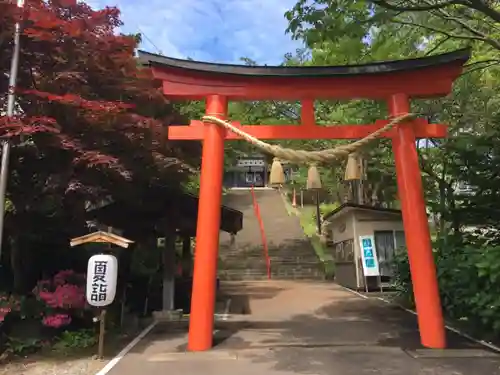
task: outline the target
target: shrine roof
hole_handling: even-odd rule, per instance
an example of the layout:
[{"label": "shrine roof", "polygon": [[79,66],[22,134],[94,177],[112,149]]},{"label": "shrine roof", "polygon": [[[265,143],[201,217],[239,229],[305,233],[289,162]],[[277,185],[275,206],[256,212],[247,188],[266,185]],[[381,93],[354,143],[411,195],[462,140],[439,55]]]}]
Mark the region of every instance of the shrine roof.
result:
[{"label": "shrine roof", "polygon": [[[87,220],[95,220],[102,224],[134,232],[152,232],[157,231],[159,236],[164,232],[164,226],[175,227],[185,233],[194,236],[196,232],[198,209],[198,196],[187,193],[181,193],[164,189],[152,189],[143,196],[134,200],[118,200],[97,208],[90,209],[86,214]],[[221,215],[220,230],[230,233],[236,233],[243,228],[243,213],[221,204]]]},{"label": "shrine roof", "polygon": [[155,67],[172,68],[199,73],[217,74],[253,77],[340,77],[394,73],[455,64],[463,65],[470,57],[471,49],[461,49],[455,51],[442,54],[410,59],[384,61],[355,65],[331,66],[302,66],[298,67],[280,66],[250,66],[231,64],[222,64],[179,59],[164,56],[143,51],[138,51],[140,63]]},{"label": "shrine roof", "polygon": [[373,206],[348,202],[342,204],[336,208],[329,212],[324,215],[321,219],[326,220],[332,218],[341,213],[356,210],[369,211],[384,214],[382,213],[388,214],[387,213],[391,214],[402,215],[401,210],[389,208]]}]

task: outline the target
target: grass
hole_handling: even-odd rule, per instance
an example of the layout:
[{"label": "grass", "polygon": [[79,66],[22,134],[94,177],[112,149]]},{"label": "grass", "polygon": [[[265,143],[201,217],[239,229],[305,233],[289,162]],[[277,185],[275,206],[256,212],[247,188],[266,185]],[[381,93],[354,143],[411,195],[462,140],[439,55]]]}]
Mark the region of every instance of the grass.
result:
[{"label": "grass", "polygon": [[335,268],[334,261],[333,257],[324,250],[326,250],[324,246],[317,235],[313,236],[309,238],[314,249],[318,257],[323,264],[326,278],[330,279],[334,277],[335,272]]},{"label": "grass", "polygon": [[[315,206],[305,206],[299,210],[300,217],[300,222],[305,234],[309,239],[318,257],[324,266],[325,274],[328,278],[332,278],[334,274],[334,261],[333,256],[329,253],[327,248],[321,241],[317,233],[316,208]],[[326,205],[322,205],[323,207],[319,206],[322,213],[332,210],[329,207],[325,209]]]},{"label": "grass", "polygon": [[315,216],[316,216],[316,207],[312,206],[305,206],[299,209],[300,221],[302,227],[306,236],[311,237],[316,235],[317,229],[317,224]]}]

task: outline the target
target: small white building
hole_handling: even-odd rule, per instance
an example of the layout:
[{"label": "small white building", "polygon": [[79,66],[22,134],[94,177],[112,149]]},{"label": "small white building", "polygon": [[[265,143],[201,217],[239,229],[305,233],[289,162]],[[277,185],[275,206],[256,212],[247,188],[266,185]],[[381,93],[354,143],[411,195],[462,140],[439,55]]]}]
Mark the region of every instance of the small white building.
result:
[{"label": "small white building", "polygon": [[[393,275],[391,263],[396,249],[406,246],[401,210],[399,210],[361,205],[346,202],[323,217],[330,223],[328,227],[329,231],[328,247],[332,254],[335,264],[335,281],[341,285],[354,289],[366,289],[365,278],[369,288],[380,288],[380,282],[388,282]],[[376,252],[381,277],[364,277],[363,271],[359,236],[374,236]]]}]

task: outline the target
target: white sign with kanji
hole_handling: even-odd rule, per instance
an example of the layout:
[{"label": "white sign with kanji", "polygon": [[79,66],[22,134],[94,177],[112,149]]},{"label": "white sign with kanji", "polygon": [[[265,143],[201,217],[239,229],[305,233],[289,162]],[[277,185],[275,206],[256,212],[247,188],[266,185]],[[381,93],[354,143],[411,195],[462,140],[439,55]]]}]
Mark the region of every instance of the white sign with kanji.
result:
[{"label": "white sign with kanji", "polygon": [[236,165],[238,167],[254,167],[259,166],[257,167],[262,167],[265,165],[265,161],[262,159],[238,159]]},{"label": "white sign with kanji", "polygon": [[104,307],[109,305],[115,300],[116,292],[118,269],[118,261],[115,256],[107,254],[99,254],[91,257],[88,262],[87,273],[86,298],[90,305],[96,307]]}]

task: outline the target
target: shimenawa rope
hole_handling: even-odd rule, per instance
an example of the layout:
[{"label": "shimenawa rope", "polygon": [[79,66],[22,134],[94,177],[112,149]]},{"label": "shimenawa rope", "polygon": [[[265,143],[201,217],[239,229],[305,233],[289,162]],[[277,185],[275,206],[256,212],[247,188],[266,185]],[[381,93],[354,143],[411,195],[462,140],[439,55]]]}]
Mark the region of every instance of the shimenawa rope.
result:
[{"label": "shimenawa rope", "polygon": [[393,119],[386,125],[363,138],[347,145],[338,146],[334,148],[317,151],[296,150],[279,146],[264,142],[243,131],[229,122],[218,118],[214,116],[206,116],[202,117],[202,121],[206,123],[212,123],[222,127],[234,133],[263,151],[268,153],[280,159],[298,163],[315,162],[326,162],[338,159],[349,155],[376,139],[382,134],[388,131],[397,125],[404,122],[415,118],[414,114],[408,113],[397,117]]},{"label": "shimenawa rope", "polygon": [[[315,162],[325,162],[339,159],[357,151],[359,149],[376,139],[382,134],[388,131],[397,125],[404,122],[415,118],[414,114],[408,113],[397,117],[393,119],[386,125],[363,138],[347,145],[338,146],[334,148],[317,151],[296,150],[266,143],[241,130],[230,123],[214,116],[203,116],[202,121],[206,123],[213,123],[226,129],[238,135],[243,139],[260,149],[280,159],[298,163]],[[329,221],[324,219],[321,226],[320,241],[325,242],[327,237]]]}]

